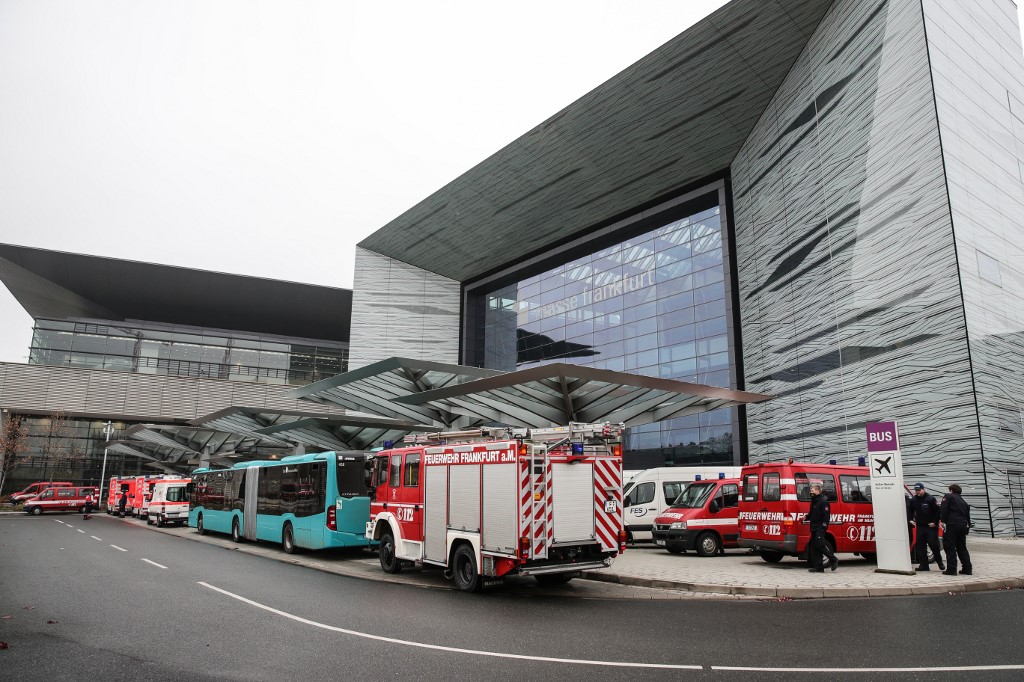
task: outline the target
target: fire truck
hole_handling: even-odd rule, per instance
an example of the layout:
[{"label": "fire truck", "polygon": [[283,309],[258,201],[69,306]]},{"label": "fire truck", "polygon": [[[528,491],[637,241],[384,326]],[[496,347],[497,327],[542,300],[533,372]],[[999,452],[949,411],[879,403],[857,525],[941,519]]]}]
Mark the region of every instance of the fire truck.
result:
[{"label": "fire truck", "polygon": [[375,455],[372,474],[370,516],[365,537],[379,542],[380,565],[386,573],[397,573],[410,563],[442,567],[461,591],[476,592],[487,581],[495,581],[510,575],[532,575],[542,585],[566,583],[581,571],[608,567],[626,545],[622,511],[622,424],[573,424],[563,427],[520,429],[494,427],[407,436],[402,447],[383,450]]}]

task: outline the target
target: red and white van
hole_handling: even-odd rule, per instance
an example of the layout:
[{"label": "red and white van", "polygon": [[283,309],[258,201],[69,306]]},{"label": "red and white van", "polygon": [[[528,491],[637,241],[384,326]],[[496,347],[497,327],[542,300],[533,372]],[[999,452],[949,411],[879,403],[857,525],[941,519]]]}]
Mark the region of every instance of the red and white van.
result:
[{"label": "red and white van", "polygon": [[166,479],[155,481],[147,509],[147,524],[151,525],[155,522],[158,528],[172,522],[182,526],[187,522],[189,514],[189,500],[185,488],[191,483],[191,479],[164,478]]},{"label": "red and white van", "polygon": [[686,485],[673,503],[655,519],[652,535],[656,546],[663,546],[671,554],[679,554],[692,549],[700,556],[705,557],[722,553],[724,548],[738,547],[738,523],[740,478],[723,478],[718,479],[698,480]]},{"label": "red and white van", "polygon": [[48,488],[38,495],[25,502],[24,511],[30,514],[39,515],[45,512],[84,512],[87,496],[91,494],[95,502],[98,492],[96,487],[63,486],[54,488]]},{"label": "red and white van", "polygon": [[788,462],[744,466],[741,475],[741,495],[739,505],[739,547],[755,549],[766,562],[775,563],[787,555],[805,558],[811,528],[803,519],[810,509],[810,483],[821,483],[830,505],[830,522],[826,539],[837,553],[857,553],[869,559],[875,557],[874,521],[870,490],[870,476],[868,467]]},{"label": "red and white van", "polygon": [[23,502],[41,493],[46,489],[52,487],[70,487],[74,483],[63,481],[48,482],[40,481],[29,485],[24,489],[10,496],[10,501],[15,503],[19,502]]},{"label": "red and white van", "polygon": [[106,504],[106,509],[107,513],[114,514],[118,512],[118,502],[123,492],[128,496],[126,510],[130,511],[132,507],[132,500],[135,496],[136,484],[136,477],[121,478],[113,477],[110,482]]}]

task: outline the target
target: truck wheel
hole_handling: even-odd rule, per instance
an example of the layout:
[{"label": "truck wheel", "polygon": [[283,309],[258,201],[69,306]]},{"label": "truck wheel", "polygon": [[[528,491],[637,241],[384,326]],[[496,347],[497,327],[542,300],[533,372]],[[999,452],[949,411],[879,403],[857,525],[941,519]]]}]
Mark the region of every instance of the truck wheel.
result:
[{"label": "truck wheel", "polygon": [[778,563],[785,557],[781,552],[767,551],[760,552],[760,556],[765,562],[770,563]]},{"label": "truck wheel", "polygon": [[205,535],[206,533],[204,526],[203,514],[201,512],[197,518],[197,530],[200,535]]},{"label": "truck wheel", "polygon": [[463,544],[454,552],[452,566],[455,585],[460,591],[469,592],[478,592],[481,586],[481,580],[477,568],[474,552],[471,546],[467,544]]},{"label": "truck wheel", "polygon": [[243,538],[240,531],[239,524],[237,517],[233,519],[231,533],[231,537],[233,542],[240,543],[243,541]]},{"label": "truck wheel", "polygon": [[152,516],[148,516],[147,519],[147,524],[148,526],[153,525],[153,520]]},{"label": "truck wheel", "polygon": [[565,584],[573,580],[574,574],[570,573],[561,573],[557,574],[538,575],[534,577],[540,586],[553,586]]},{"label": "truck wheel", "polygon": [[41,506],[35,506],[30,508],[26,508],[26,511],[33,515],[40,515],[44,512]]},{"label": "truck wheel", "polygon": [[683,544],[679,542],[666,542],[666,550],[671,554],[677,555],[685,552],[685,548]]},{"label": "truck wheel", "polygon": [[[297,550],[294,540],[294,533],[291,523],[286,523],[283,530],[282,542],[284,550],[287,554],[295,554]],[[235,526],[233,526],[233,538],[235,531]],[[235,522],[237,526],[237,518]]]},{"label": "truck wheel", "polygon": [[699,556],[704,557],[713,556],[719,553],[721,549],[721,543],[717,535],[707,531],[702,533],[697,537],[695,545],[696,550]]},{"label": "truck wheel", "polygon": [[862,558],[866,560],[867,562],[872,563],[877,563],[877,553],[861,553]]},{"label": "truck wheel", "polygon": [[163,517],[158,515],[155,520],[155,524],[158,528],[162,528],[164,525],[164,521]]},{"label": "truck wheel", "polygon": [[401,561],[397,558],[394,537],[390,531],[384,533],[380,539],[379,554],[379,559],[382,570],[386,573],[391,574],[396,574],[401,572],[402,568]]}]

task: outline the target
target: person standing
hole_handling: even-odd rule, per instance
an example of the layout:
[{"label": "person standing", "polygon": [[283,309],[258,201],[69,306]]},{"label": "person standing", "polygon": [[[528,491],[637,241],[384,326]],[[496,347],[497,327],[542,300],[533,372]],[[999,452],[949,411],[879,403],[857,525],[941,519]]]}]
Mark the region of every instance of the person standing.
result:
[{"label": "person standing", "polygon": [[835,571],[838,566],[838,561],[827,541],[826,534],[830,520],[830,509],[827,497],[823,493],[821,483],[811,483],[810,488],[811,497],[810,510],[804,519],[810,523],[810,537],[807,548],[808,557],[812,564],[811,572],[824,572],[823,555],[828,557],[830,570]]},{"label": "person standing", "polygon": [[957,484],[953,484],[948,487],[949,493],[945,495],[940,506],[940,520],[945,530],[943,542],[946,556],[947,569],[942,572],[946,575],[957,575],[957,564],[958,558],[961,566],[959,573],[963,575],[973,575],[972,563],[966,544],[966,539],[971,525],[970,512],[970,506],[962,497],[962,488]]},{"label": "person standing", "polygon": [[84,520],[87,520],[91,518],[91,513],[94,502],[93,494],[89,492],[86,497],[85,502],[83,517]]},{"label": "person standing", "polygon": [[122,492],[118,500],[118,505],[119,517],[124,518],[126,510],[127,504],[127,493],[123,491]]},{"label": "person standing", "polygon": [[928,549],[934,552],[939,569],[945,571],[945,566],[942,559],[938,535],[938,527],[940,520],[940,507],[934,496],[927,493],[923,484],[919,482],[914,485],[914,493],[909,502],[912,519],[916,527],[915,540],[915,551],[918,565],[916,571],[929,571]]}]

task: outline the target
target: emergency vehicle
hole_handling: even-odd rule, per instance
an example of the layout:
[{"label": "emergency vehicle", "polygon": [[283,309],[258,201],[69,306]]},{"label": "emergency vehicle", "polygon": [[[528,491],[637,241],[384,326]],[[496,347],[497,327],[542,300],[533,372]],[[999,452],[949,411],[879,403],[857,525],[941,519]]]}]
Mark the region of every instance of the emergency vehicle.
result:
[{"label": "emergency vehicle", "polygon": [[22,502],[38,495],[48,488],[55,487],[69,487],[73,485],[71,482],[49,482],[41,481],[30,484],[24,489],[10,496],[10,501],[15,503]]},{"label": "emergency vehicle", "polygon": [[859,554],[869,559],[875,559],[874,520],[870,491],[870,475],[868,467],[786,462],[743,466],[741,477],[741,495],[739,505],[739,546],[756,550],[766,562],[775,563],[787,555],[805,558],[811,529],[804,518],[809,511],[811,497],[809,488],[812,483],[820,483],[830,505],[830,524],[825,538],[835,552]]},{"label": "emergency vehicle", "polygon": [[481,588],[485,579],[500,579],[513,574],[534,576],[540,584],[566,583],[581,571],[607,567],[626,546],[622,514],[622,424],[575,424],[538,430],[497,427],[407,436],[404,442],[417,444],[381,451],[375,455],[371,483],[370,521],[366,525],[366,538],[380,543],[380,565],[386,573],[398,573],[407,562],[443,567],[458,589],[473,592]]},{"label": "emergency vehicle", "polygon": [[694,549],[699,556],[705,557],[723,553],[724,548],[738,547],[739,478],[726,478],[724,472],[716,479],[695,481],[687,485],[673,503],[654,520],[653,538],[656,546],[665,547],[669,553],[678,554]]},{"label": "emergency vehicle", "polygon": [[118,510],[118,502],[122,493],[128,494],[128,502],[126,510],[131,511],[131,502],[135,495],[136,483],[136,477],[118,478],[120,477],[111,477],[106,504],[106,512],[109,514],[115,514]]},{"label": "emergency vehicle", "polygon": [[624,515],[628,542],[634,542],[652,539],[652,532],[656,517],[673,503],[687,484],[700,479],[712,479],[723,473],[730,478],[736,478],[740,473],[740,467],[673,467],[654,468],[637,472],[624,484]]},{"label": "emergency vehicle", "polygon": [[93,487],[62,486],[54,488],[47,488],[38,495],[25,501],[24,512],[34,515],[39,515],[45,512],[85,512],[86,498],[91,495],[95,498],[98,493],[97,488]]},{"label": "emergency vehicle", "polygon": [[183,525],[188,521],[189,511],[189,499],[186,491],[187,487],[191,482],[191,478],[166,478],[155,482],[148,502],[147,513],[147,526],[155,523],[158,528],[172,521],[178,525]]},{"label": "emergency vehicle", "polygon": [[153,488],[159,480],[165,477],[161,475],[141,475],[135,477],[134,491],[129,493],[128,506],[132,516],[136,516],[140,518],[146,518],[148,514],[149,501],[151,500]]}]

